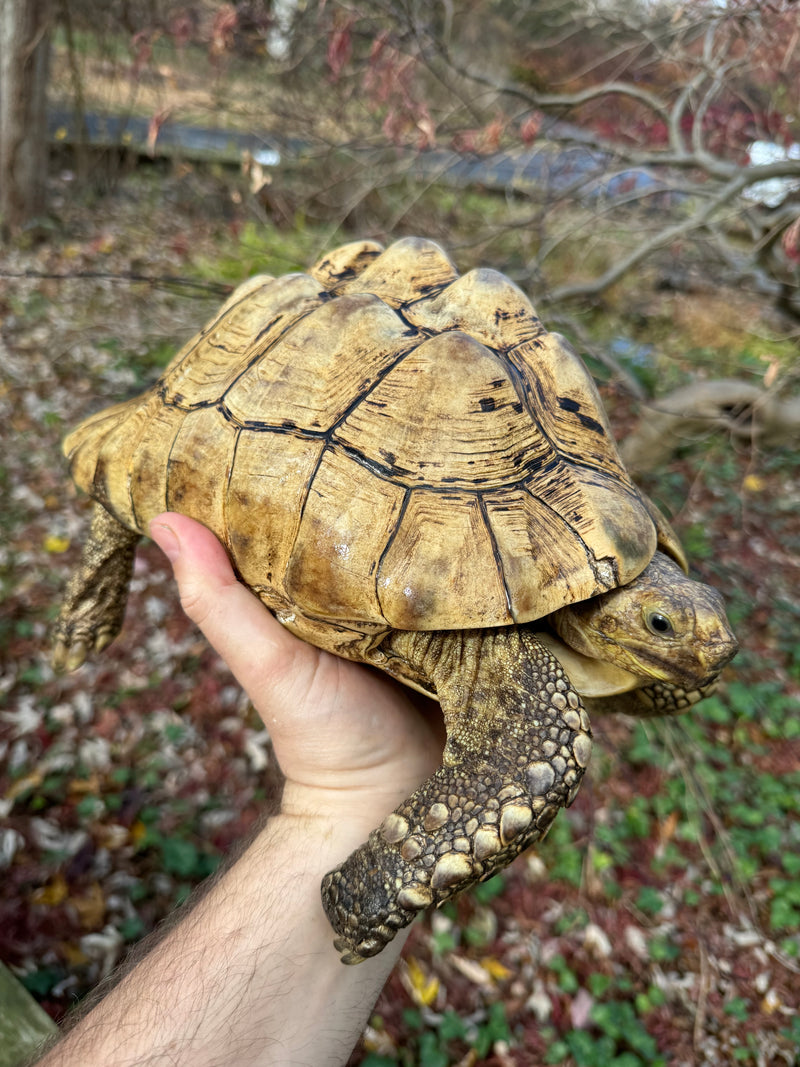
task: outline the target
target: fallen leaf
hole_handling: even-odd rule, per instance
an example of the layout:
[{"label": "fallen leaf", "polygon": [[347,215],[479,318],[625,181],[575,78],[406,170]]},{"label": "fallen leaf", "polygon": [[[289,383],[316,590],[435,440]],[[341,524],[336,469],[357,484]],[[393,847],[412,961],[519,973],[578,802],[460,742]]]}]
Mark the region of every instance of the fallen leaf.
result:
[{"label": "fallen leaf", "polygon": [[106,909],[105,898],[99,883],[94,882],[84,894],[70,897],[68,903],[77,913],[82,926],[86,931],[100,928],[104,918]]},{"label": "fallen leaf", "polygon": [[448,957],[448,962],[465,977],[477,986],[486,988],[492,986],[492,980],[487,970],[477,961],[454,955]]},{"label": "fallen leaf", "polygon": [[76,944],[69,942],[60,942],[59,947],[61,954],[67,963],[71,966],[82,966],[89,962],[89,959],[83,951]]},{"label": "fallen leaf", "polygon": [[132,843],[137,847],[147,835],[147,827],[141,820],[137,820],[132,826],[130,830],[130,836]]},{"label": "fallen leaf", "polygon": [[28,790],[37,788],[43,782],[43,774],[39,771],[34,771],[17,780],[10,786],[5,795],[6,800],[12,801]]},{"label": "fallen leaf", "polygon": [[748,492],[760,492],[765,487],[765,480],[758,475],[752,474],[747,474],[742,481],[742,489]]},{"label": "fallen leaf", "polygon": [[43,546],[48,553],[59,554],[64,552],[70,547],[70,539],[53,535],[48,535],[43,542]]},{"label": "fallen leaf", "polygon": [[59,905],[67,898],[69,891],[67,884],[62,874],[58,873],[44,886],[34,891],[32,895],[32,899],[35,904],[47,907],[54,907]]},{"label": "fallen leaf", "polygon": [[679,815],[676,809],[668,815],[659,826],[659,844],[662,845],[670,841],[674,835],[679,822]]},{"label": "fallen leaf", "polygon": [[496,981],[501,981],[510,977],[512,973],[511,970],[494,957],[486,957],[480,961],[482,968]]},{"label": "fallen leaf", "polygon": [[439,990],[439,979],[435,976],[427,976],[415,957],[408,957],[406,972],[411,994],[416,1003],[421,1006],[430,1006],[435,1000]]}]

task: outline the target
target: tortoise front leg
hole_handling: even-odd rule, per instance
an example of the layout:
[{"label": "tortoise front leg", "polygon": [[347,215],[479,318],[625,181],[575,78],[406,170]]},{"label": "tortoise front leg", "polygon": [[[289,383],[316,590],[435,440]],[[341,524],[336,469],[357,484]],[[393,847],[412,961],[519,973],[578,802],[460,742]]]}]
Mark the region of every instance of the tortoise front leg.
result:
[{"label": "tortoise front leg", "polygon": [[578,697],[555,658],[528,631],[504,628],[496,630],[424,634],[395,632],[390,638],[390,651],[415,663],[434,684],[444,713],[448,734],[443,766],[374,830],[367,841],[322,881],[323,906],[339,938],[334,942],[345,963],[356,963],[379,952],[421,910],[441,903],[500,869],[547,832],[559,809],[574,800],[591,751],[590,724]]},{"label": "tortoise front leg", "polygon": [[89,651],[101,651],[116,637],[122,626],[136,547],[140,535],[119,523],[101,504],[95,503],[89,535],[84,547],[78,568],[67,585],[63,604],[53,632],[52,664],[56,670],[74,670],[84,662]]}]

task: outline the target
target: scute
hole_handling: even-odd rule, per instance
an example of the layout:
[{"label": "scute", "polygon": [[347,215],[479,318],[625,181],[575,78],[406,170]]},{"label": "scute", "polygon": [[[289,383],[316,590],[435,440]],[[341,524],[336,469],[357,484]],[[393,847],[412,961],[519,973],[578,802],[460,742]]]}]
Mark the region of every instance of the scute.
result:
[{"label": "scute", "polygon": [[302,318],[255,359],[224,395],[223,403],[230,417],[241,425],[298,428],[311,431],[328,431],[398,358],[418,341],[417,334],[377,297],[368,293],[344,295],[321,305],[315,312]]},{"label": "scute", "polygon": [[439,245],[426,239],[408,237],[394,243],[355,277],[336,288],[337,295],[350,292],[369,292],[378,296],[391,308],[400,308],[409,303],[435,292],[454,281],[458,276],[456,269]]},{"label": "scute", "polygon": [[453,330],[427,338],[393,367],[335,431],[334,439],[408,486],[431,486],[443,489],[461,488],[473,491],[516,483],[525,470],[536,468],[555,458],[553,447],[527,413],[509,377],[509,368],[494,352],[461,331]]},{"label": "scute", "polygon": [[243,580],[264,595],[284,595],[285,579],[309,487],[325,447],[325,440],[287,432],[279,434],[250,429],[240,429],[235,458],[228,482],[225,509],[226,538]]},{"label": "scute", "polygon": [[529,299],[516,285],[500,272],[485,268],[477,268],[458,278],[444,290],[410,305],[405,310],[405,317],[414,324],[434,331],[461,330],[483,344],[500,351],[506,351],[525,341],[530,341],[544,333],[544,329]]},{"label": "scute", "polygon": [[238,289],[212,324],[202,332],[178,362],[173,361],[163,379],[163,395],[166,403],[190,409],[216,402],[230,385],[259,354],[266,351],[290,326],[321,305],[327,296],[315,280],[304,274],[295,274],[276,279],[267,278],[256,286],[249,282],[241,299],[236,299]]},{"label": "scute", "polygon": [[377,576],[377,590],[383,616],[396,629],[457,629],[509,624],[513,621],[501,570],[495,556],[493,536],[477,495],[416,490],[412,492],[398,528],[380,561]]},{"label": "scute", "polygon": [[356,241],[347,244],[327,254],[312,267],[309,274],[329,291],[335,291],[337,287],[357,275],[385,249],[379,243],[372,241]]},{"label": "scute", "polygon": [[405,494],[402,488],[385,479],[373,477],[357,462],[336,449],[327,449],[311,480],[294,547],[286,572],[285,586],[288,597],[309,614],[335,619],[383,622],[376,586],[378,561],[398,522]]}]

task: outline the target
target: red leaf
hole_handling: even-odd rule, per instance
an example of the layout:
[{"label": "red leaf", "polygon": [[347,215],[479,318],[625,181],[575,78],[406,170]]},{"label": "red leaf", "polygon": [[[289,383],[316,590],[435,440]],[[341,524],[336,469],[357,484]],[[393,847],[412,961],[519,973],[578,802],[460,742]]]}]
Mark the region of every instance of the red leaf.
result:
[{"label": "red leaf", "polygon": [[331,74],[331,78],[334,82],[338,80],[343,70],[349,62],[352,54],[352,40],[351,29],[354,21],[354,17],[349,17],[346,21],[334,28],[329,37],[327,51],[327,61]]},{"label": "red leaf", "polygon": [[794,263],[800,263],[800,216],[784,231],[781,242],[784,252],[788,259]]}]

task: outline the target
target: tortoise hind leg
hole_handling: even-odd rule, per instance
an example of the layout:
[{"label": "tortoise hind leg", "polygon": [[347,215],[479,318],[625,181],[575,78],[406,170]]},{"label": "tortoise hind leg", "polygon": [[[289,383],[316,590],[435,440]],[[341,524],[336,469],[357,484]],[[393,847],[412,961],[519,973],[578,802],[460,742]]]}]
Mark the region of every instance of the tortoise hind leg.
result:
[{"label": "tortoise hind leg", "polygon": [[429,633],[393,632],[388,639],[388,654],[400,653],[434,683],[444,714],[448,735],[443,764],[410,798],[396,808],[354,853],[322,881],[323,906],[338,936],[334,943],[345,963],[356,963],[379,952],[422,908],[439,904],[509,864],[524,849],[544,836],[560,808],[572,802],[589,758],[591,745],[588,718],[558,662],[531,633],[509,627],[496,630]]},{"label": "tortoise hind leg", "polygon": [[74,670],[82,664],[90,651],[102,651],[121,630],[133,566],[134,554],[139,535],[118,522],[102,505],[95,503],[91,525],[78,568],[68,583],[62,607],[53,632],[52,664],[56,670]]}]

